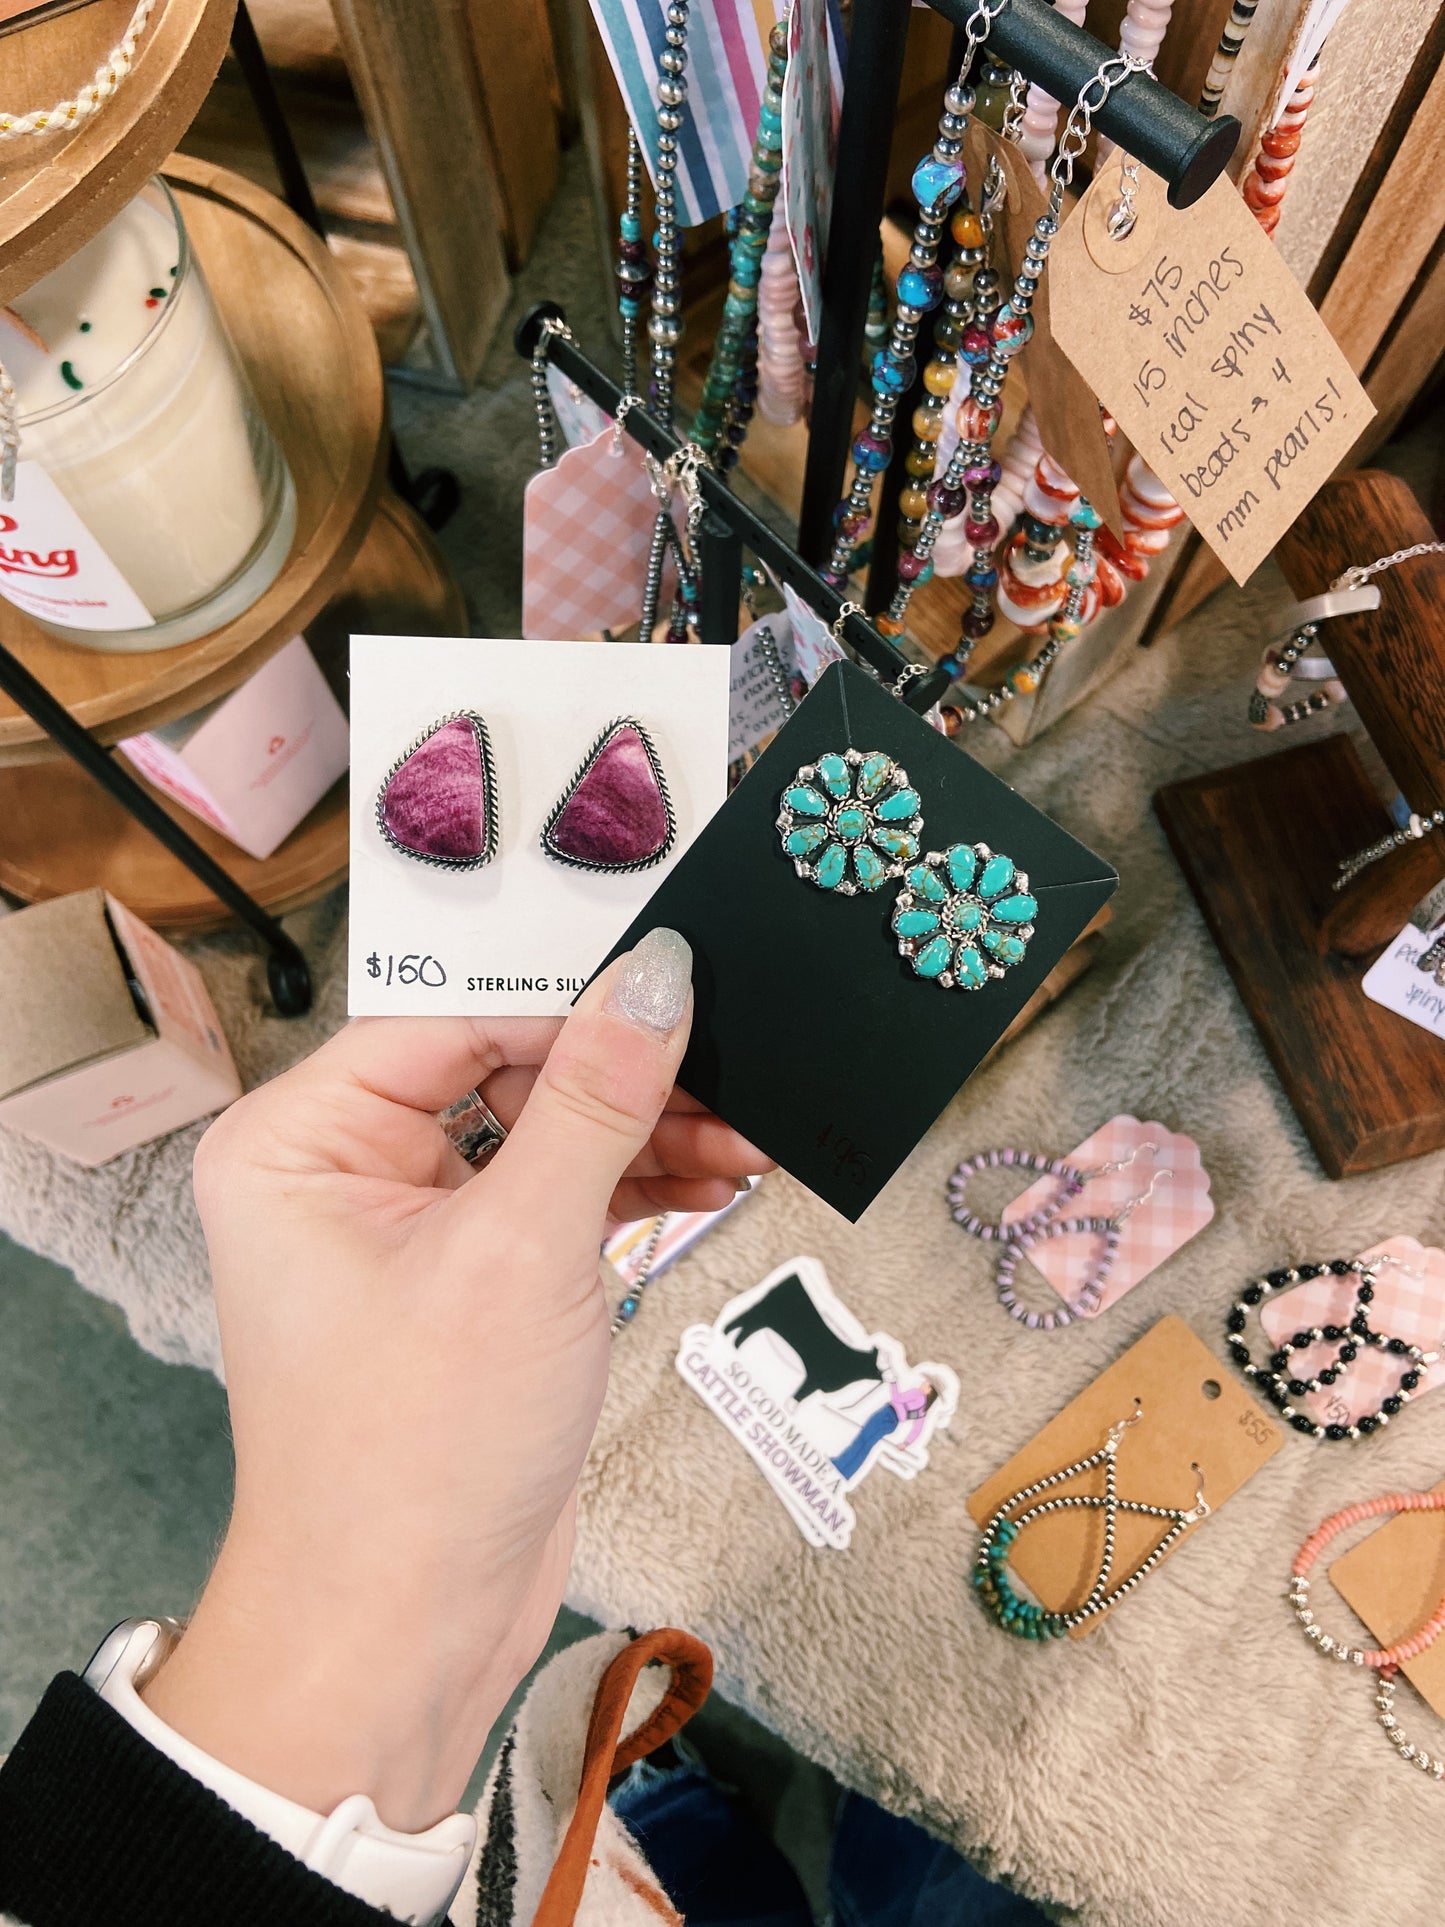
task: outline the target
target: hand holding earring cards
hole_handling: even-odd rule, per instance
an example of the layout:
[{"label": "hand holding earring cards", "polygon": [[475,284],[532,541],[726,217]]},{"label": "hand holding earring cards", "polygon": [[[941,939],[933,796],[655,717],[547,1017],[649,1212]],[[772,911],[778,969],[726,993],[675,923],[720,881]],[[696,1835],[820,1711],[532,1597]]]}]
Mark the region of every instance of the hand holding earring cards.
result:
[{"label": "hand holding earring cards", "polygon": [[352,822],[349,1008],[351,1014],[564,1015],[609,946],[722,800],[726,781],[729,651],[620,644],[355,637],[351,660]]},{"label": "hand holding earring cards", "polygon": [[1117,886],[1111,868],[850,662],[830,667],[615,946],[625,949],[658,923],[678,928],[694,950],[695,1018],[680,1084],[851,1220],[859,1217]]}]

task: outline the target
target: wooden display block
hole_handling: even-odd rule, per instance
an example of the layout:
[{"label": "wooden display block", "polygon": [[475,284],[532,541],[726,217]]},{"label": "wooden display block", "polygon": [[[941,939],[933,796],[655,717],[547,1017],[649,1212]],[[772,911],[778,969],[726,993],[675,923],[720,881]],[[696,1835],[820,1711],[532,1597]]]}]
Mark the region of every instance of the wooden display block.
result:
[{"label": "wooden display block", "polygon": [[[1388,831],[1389,821],[1349,740],[1336,737],[1166,787],[1155,796],[1156,811],[1278,1076],[1328,1176],[1338,1178],[1386,1167],[1445,1146],[1445,1046],[1418,1027],[1367,999],[1361,987],[1364,959],[1322,950],[1320,928],[1339,862]],[[1401,851],[1391,861],[1402,864],[1415,851]]]}]

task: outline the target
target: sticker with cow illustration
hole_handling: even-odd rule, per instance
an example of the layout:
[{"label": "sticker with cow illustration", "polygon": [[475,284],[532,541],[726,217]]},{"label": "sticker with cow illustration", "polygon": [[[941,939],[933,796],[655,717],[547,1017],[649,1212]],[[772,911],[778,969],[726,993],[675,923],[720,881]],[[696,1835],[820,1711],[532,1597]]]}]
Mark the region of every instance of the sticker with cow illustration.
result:
[{"label": "sticker with cow illustration", "polygon": [[910,1365],[902,1344],[885,1333],[870,1333],[837,1296],[820,1261],[806,1256],[789,1259],[751,1290],[729,1301],[712,1324],[687,1328],[675,1363],[679,1373],[751,1455],[806,1538],[815,1545],[846,1549],[856,1520],[848,1495],[878,1466],[901,1478],[912,1478],[927,1465],[929,1441],[957,1409],[958,1379],[949,1367],[928,1361]]}]

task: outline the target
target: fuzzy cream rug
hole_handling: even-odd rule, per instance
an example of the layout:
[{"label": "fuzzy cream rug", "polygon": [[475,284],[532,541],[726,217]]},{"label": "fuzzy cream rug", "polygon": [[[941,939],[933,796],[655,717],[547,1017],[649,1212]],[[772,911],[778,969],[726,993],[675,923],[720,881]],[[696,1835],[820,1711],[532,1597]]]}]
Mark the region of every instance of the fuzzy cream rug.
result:
[{"label": "fuzzy cream rug", "polygon": [[[964,1496],[1161,1314],[1181,1313],[1217,1353],[1225,1306],[1246,1275],[1294,1257],[1354,1252],[1391,1231],[1440,1236],[1442,1156],[1338,1184],[1321,1177],[1150,811],[1159,784],[1273,749],[1242,720],[1259,645],[1287,598],[1270,570],[1247,593],[1225,592],[1153,651],[1137,654],[1095,699],[1022,753],[990,733],[969,746],[1119,867],[1123,881],[1102,961],[1065,1000],[973,1080],[857,1229],[780,1175],[658,1286],[618,1349],[610,1398],[587,1470],[571,1601],[613,1626],[683,1625],[713,1646],[722,1691],[850,1784],[953,1841],[986,1870],[1088,1927],[1261,1927],[1327,1920],[1358,1927],[1437,1919],[1442,1789],[1401,1765],[1374,1724],[1371,1681],[1310,1654],[1282,1599],[1292,1553],[1329,1511],[1372,1493],[1430,1485],[1445,1474],[1445,1394],[1367,1443],[1319,1449],[1292,1435],[1262,1473],[1086,1642],[1037,1649],[1005,1638],[984,1618],[966,1584],[976,1537]],[[859,1524],[850,1553],[813,1551],[672,1367],[679,1333],[794,1253],[814,1254],[862,1321],[959,1368],[960,1409],[925,1473],[907,1486],[879,1473],[854,1496]],[[1206,1232],[1096,1324],[1050,1335],[1021,1332],[996,1306],[986,1254],[952,1227],[943,1204],[944,1176],[967,1150],[1004,1142],[1065,1152],[1119,1111],[1161,1119],[1199,1140],[1219,1213]],[[192,1130],[88,1174],[14,1137],[0,1138],[0,1224],[124,1309],[138,1342],[162,1357],[214,1366],[217,1350],[202,1245],[188,1196]],[[297,1025],[267,1015],[255,952],[239,937],[196,947],[248,1083],[275,1072],[343,1019],[343,910],[334,901],[292,921],[323,986],[315,1015]],[[1407,1687],[1400,1716],[1435,1751],[1440,1729]]]}]

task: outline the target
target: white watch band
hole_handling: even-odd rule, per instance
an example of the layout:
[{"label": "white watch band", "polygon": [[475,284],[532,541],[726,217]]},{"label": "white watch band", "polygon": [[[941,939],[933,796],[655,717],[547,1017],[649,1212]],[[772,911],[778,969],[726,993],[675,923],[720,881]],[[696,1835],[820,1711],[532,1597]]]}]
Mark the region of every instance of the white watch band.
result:
[{"label": "white watch band", "polygon": [[150,1743],[309,1868],[375,1908],[420,1927],[432,1927],[444,1917],[464,1877],[476,1840],[475,1818],[456,1814],[420,1835],[401,1834],[383,1825],[369,1796],[358,1794],[345,1799],[326,1817],[262,1787],[201,1751],[150,1712],[136,1690],[170,1652],[181,1630],[174,1621],[132,1620],[122,1623],[104,1641],[84,1673],[85,1680]]}]

